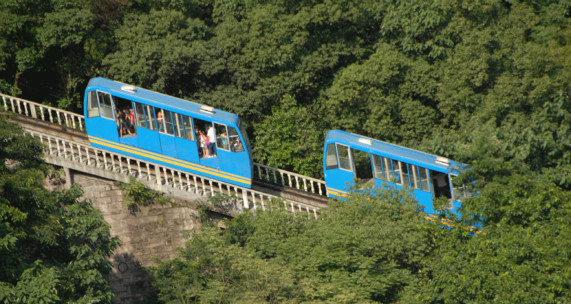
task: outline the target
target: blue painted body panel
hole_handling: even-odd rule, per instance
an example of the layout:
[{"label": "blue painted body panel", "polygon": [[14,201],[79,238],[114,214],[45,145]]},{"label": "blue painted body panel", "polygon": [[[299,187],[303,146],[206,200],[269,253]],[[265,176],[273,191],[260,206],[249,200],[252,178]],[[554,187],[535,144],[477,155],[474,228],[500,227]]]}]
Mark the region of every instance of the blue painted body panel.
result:
[{"label": "blue painted body panel", "polygon": [[[244,187],[251,188],[253,165],[249,143],[239,131],[240,120],[237,115],[216,109],[211,113],[200,111],[201,105],[181,99],[136,87],[134,93],[120,88],[126,84],[102,78],[93,78],[89,83],[85,93],[85,117],[87,132],[92,145],[107,150],[165,165],[174,168]],[[115,120],[102,117],[88,117],[88,93],[95,90],[109,93],[113,96],[177,113],[196,119],[223,124],[236,129],[244,146],[244,150],[240,152],[234,152],[218,150],[218,157],[200,159],[197,142],[137,126],[135,135],[119,137]]]},{"label": "blue painted body panel", "polygon": [[[327,169],[326,162],[327,157],[326,152],[327,145],[332,143],[346,145],[352,149],[361,151],[376,155],[408,164],[447,174],[456,175],[467,165],[450,160],[448,165],[437,162],[437,156],[400,146],[339,130],[331,130],[327,132],[324,148],[323,161],[324,173],[328,196],[343,199],[347,196],[350,189],[355,183],[355,172],[349,171],[338,168],[334,169]],[[435,214],[433,203],[434,192],[431,178],[428,178],[430,192],[406,186],[414,195],[427,214]],[[399,189],[405,186],[376,178],[374,178],[375,185],[378,187],[385,185],[389,185]],[[452,200],[452,206],[451,211],[457,214],[462,202]],[[358,140],[370,141],[370,145]]]}]

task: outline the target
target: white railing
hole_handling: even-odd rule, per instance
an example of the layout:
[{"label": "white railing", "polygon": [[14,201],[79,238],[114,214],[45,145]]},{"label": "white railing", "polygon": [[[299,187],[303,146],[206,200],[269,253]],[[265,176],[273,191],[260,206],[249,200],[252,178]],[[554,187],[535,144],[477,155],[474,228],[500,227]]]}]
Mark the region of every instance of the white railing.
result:
[{"label": "white railing", "polygon": [[[85,131],[85,120],[83,116],[75,113],[44,105],[0,93],[3,101],[3,110],[30,117],[44,121]],[[324,181],[283,170],[266,166],[258,163],[254,163],[254,178],[264,181],[305,191],[324,196],[326,196],[326,189]]]},{"label": "white railing", "polygon": [[44,105],[0,93],[2,99],[3,111],[11,112],[30,117],[44,121],[60,125],[83,131],[85,130],[85,121],[83,116],[75,113]]},{"label": "white railing", "polygon": [[266,166],[258,163],[254,163],[254,177],[260,180],[294,188],[317,194],[324,196],[326,195],[326,189],[324,181],[283,170]]},{"label": "white railing", "polygon": [[[45,144],[47,156],[55,157],[76,163],[77,167],[72,169],[80,171],[87,166],[108,171],[125,176],[132,176],[140,180],[179,190],[204,196],[213,196],[219,193],[230,196],[242,201],[244,209],[259,208],[266,209],[270,200],[281,198],[246,188],[240,187],[168,167],[96,148],[60,138],[31,131],[25,132]],[[289,200],[283,200],[284,207],[293,212],[305,212],[317,218],[318,208],[306,204]]]}]

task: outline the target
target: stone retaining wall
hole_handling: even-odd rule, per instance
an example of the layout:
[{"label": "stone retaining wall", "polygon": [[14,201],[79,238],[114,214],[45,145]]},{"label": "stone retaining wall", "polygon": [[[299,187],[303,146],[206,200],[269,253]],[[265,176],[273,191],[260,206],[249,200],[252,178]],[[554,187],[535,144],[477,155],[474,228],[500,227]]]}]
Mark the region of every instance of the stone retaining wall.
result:
[{"label": "stone retaining wall", "polygon": [[163,205],[155,205],[141,208],[133,213],[123,202],[125,193],[115,182],[74,171],[72,181],[81,185],[84,191],[84,197],[92,201],[95,207],[99,209],[111,227],[111,234],[120,238],[121,244],[110,261],[113,265],[113,270],[110,276],[110,283],[114,290],[115,294],[114,302],[127,304],[141,301],[147,298],[151,289],[148,274],[143,267],[155,265],[154,258],[165,260],[174,258],[177,253],[177,247],[183,246],[186,240],[182,234],[186,231],[192,231],[201,227],[198,211],[186,206],[189,202],[177,202],[179,206]]}]

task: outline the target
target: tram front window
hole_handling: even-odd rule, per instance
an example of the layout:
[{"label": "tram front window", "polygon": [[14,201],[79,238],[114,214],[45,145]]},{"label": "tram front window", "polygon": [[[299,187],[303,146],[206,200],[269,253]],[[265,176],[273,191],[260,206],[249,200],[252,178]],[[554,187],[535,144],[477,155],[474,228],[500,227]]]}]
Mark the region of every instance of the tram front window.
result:
[{"label": "tram front window", "polygon": [[453,185],[452,187],[453,196],[454,200],[462,202],[467,198],[468,198],[472,197],[474,193],[472,191],[470,188],[470,185],[461,184],[459,185],[454,185],[455,184],[454,180],[454,176],[452,176]]}]

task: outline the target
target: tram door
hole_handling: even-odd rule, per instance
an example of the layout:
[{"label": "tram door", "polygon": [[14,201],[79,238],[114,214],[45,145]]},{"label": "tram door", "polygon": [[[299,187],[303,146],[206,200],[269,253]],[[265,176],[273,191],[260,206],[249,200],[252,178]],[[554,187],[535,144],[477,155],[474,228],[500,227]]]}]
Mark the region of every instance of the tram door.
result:
[{"label": "tram door", "polygon": [[360,189],[367,188],[374,186],[373,171],[371,161],[371,154],[366,152],[354,149],[351,149],[352,156],[355,175],[355,181]]},{"label": "tram door", "polygon": [[215,132],[213,124],[211,121],[209,121],[198,119],[194,119],[196,136],[197,138],[197,149],[199,153],[199,162],[203,165],[212,168],[219,169],[219,151],[216,146],[215,137]]},{"label": "tram door", "polygon": [[155,115],[156,113],[158,132],[159,130],[159,137],[161,148],[162,154],[166,156],[177,157],[177,150],[175,142],[173,124],[173,120],[171,111],[156,108]]},{"label": "tram door", "polygon": [[177,113],[172,112],[173,124],[174,126],[175,138],[174,138],[176,146],[177,158],[188,161],[196,162],[198,159],[198,152],[196,142],[195,133],[193,129],[192,123],[192,119],[188,116]]},{"label": "tram door", "polygon": [[135,121],[135,116],[133,107],[133,103],[129,100],[121,98],[115,96],[113,97],[117,127],[117,131],[120,143],[125,144],[136,147],[139,145],[137,133],[137,129]]},{"label": "tram door", "polygon": [[139,148],[160,153],[161,151],[161,146],[158,134],[157,129],[154,113],[155,113],[154,107],[147,105],[135,102],[135,112],[137,128],[137,134],[139,138]]}]

